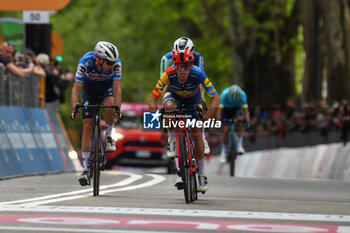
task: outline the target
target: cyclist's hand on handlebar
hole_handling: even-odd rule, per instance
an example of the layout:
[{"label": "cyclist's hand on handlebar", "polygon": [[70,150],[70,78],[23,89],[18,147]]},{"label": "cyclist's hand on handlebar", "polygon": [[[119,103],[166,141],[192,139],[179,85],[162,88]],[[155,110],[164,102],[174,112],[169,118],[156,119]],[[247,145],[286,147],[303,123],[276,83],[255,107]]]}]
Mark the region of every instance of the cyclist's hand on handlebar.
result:
[{"label": "cyclist's hand on handlebar", "polygon": [[117,111],[115,113],[115,118],[117,121],[117,122],[121,120],[123,118],[123,114],[124,113]]},{"label": "cyclist's hand on handlebar", "polygon": [[80,114],[79,109],[79,103],[77,103],[74,110],[71,114],[71,119],[73,120],[77,120],[78,119]]},{"label": "cyclist's hand on handlebar", "polygon": [[73,111],[71,114],[71,119],[74,120],[78,120],[80,114],[79,110],[78,112]]}]

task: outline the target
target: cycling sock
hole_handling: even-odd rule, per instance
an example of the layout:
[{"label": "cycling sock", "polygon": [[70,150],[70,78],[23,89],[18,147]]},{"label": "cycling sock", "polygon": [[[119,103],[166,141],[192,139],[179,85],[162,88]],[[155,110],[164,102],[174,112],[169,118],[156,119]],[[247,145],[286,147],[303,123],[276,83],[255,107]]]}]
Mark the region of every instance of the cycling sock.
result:
[{"label": "cycling sock", "polygon": [[110,137],[111,135],[112,130],[114,126],[114,124],[111,125],[107,124],[106,125],[106,137]]},{"label": "cycling sock", "polygon": [[221,150],[221,154],[226,154],[226,145],[222,143],[221,145],[222,149]]},{"label": "cycling sock", "polygon": [[243,138],[241,137],[237,137],[237,145],[236,143],[237,147],[243,146],[242,145]]},{"label": "cycling sock", "polygon": [[205,172],[206,160],[204,157],[203,159],[199,159],[199,169],[198,173],[201,175],[205,175]]},{"label": "cycling sock", "polygon": [[178,158],[178,157],[175,157],[174,159],[177,171],[178,169],[179,171]]},{"label": "cycling sock", "polygon": [[174,130],[172,130],[168,129],[168,138],[169,136],[168,141],[171,142],[175,142],[176,140],[175,134]]},{"label": "cycling sock", "polygon": [[90,156],[90,152],[82,152],[82,154],[83,166],[84,170],[89,171],[88,165]]}]

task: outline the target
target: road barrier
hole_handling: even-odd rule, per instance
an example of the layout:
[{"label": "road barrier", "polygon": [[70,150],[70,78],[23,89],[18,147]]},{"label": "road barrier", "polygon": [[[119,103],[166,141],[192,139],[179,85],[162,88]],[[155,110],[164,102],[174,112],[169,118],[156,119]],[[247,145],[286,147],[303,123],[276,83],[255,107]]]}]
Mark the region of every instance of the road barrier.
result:
[{"label": "road barrier", "polygon": [[0,177],[6,177],[30,174],[38,174],[51,172],[72,171],[79,169],[75,160],[68,157],[69,147],[62,128],[54,114],[44,109],[34,108],[10,107],[0,107]]},{"label": "road barrier", "polygon": [[236,164],[236,175],[242,177],[255,177],[278,178],[299,179],[297,178],[318,179],[350,180],[350,143],[345,144],[341,143],[333,143],[307,147],[293,148],[282,148],[270,150],[256,151],[250,152],[238,157]]}]

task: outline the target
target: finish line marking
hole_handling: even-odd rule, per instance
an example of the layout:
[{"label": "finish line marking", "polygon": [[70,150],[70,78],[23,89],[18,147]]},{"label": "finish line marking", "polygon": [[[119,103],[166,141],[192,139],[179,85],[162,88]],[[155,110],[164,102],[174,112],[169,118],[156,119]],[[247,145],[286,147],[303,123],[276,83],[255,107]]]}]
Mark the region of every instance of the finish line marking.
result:
[{"label": "finish line marking", "polygon": [[[0,223],[7,223],[16,224],[16,226],[0,226],[0,230],[27,230],[47,231],[51,230],[56,231],[57,228],[44,226],[44,225],[59,226],[60,229],[66,232],[81,232],[81,229],[88,233],[87,229],[94,230],[96,226],[108,227],[110,229],[100,229],[92,232],[110,232],[116,228],[120,228],[121,227],[131,229],[133,233],[135,228],[161,229],[164,233],[164,229],[169,230],[206,230],[211,232],[220,231],[245,231],[254,232],[277,233],[277,232],[284,233],[344,233],[349,232],[350,227],[345,226],[325,225],[290,224],[268,223],[246,222],[218,221],[191,220],[169,219],[149,219],[131,218],[109,217],[94,217],[72,216],[29,215],[0,215]],[[84,225],[84,229],[72,228],[72,226],[80,227]],[[33,224],[34,228],[30,226],[26,224]],[[25,224],[28,226],[23,226],[18,224]],[[40,228],[35,226],[40,224]]]},{"label": "finish line marking", "polygon": [[205,210],[174,209],[141,208],[115,207],[102,207],[70,206],[38,206],[16,205],[0,205],[0,211],[9,212],[36,212],[59,213],[92,213],[115,214],[145,215],[159,216],[200,217],[223,218],[261,219],[278,220],[308,221],[335,222],[341,222],[350,223],[350,215],[329,215],[325,214],[291,213],[267,212],[239,211],[227,211]]}]

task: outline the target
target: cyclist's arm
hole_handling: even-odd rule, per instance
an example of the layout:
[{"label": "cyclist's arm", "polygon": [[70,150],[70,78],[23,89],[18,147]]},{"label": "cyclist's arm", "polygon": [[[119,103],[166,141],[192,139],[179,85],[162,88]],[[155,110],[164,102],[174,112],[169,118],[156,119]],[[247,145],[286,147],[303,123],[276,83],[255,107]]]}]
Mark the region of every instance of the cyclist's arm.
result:
[{"label": "cyclist's arm", "polygon": [[222,114],[224,106],[220,104],[219,105],[216,116],[218,121],[219,120],[222,118]]},{"label": "cyclist's arm", "polygon": [[248,123],[250,123],[250,114],[248,106],[241,108],[243,109],[243,113],[246,121]]},{"label": "cyclist's arm", "polygon": [[75,106],[78,102],[80,92],[83,84],[79,82],[74,82],[71,95],[71,103],[73,112],[75,110]]},{"label": "cyclist's arm", "polygon": [[241,106],[242,106],[243,111],[245,119],[247,122],[248,124],[250,121],[250,115],[248,105],[247,97],[246,93],[242,90]]},{"label": "cyclist's arm", "polygon": [[150,95],[148,102],[148,104],[151,112],[152,111],[156,111],[157,109],[157,98],[152,95]]},{"label": "cyclist's arm", "polygon": [[209,108],[209,110],[205,113],[204,118],[206,119],[213,118],[215,115],[215,113],[219,105],[220,101],[220,97],[217,93],[213,96],[212,96]]},{"label": "cyclist's arm", "polygon": [[168,75],[165,71],[161,76],[156,85],[152,93],[149,98],[148,104],[150,108],[151,111],[156,111],[157,109],[157,100],[161,97],[162,93],[165,88],[170,82]]},{"label": "cyclist's arm", "polygon": [[121,108],[122,98],[122,87],[121,80],[114,80],[113,83],[114,102],[114,104],[118,105],[119,107],[120,108]]},{"label": "cyclist's arm", "polygon": [[199,74],[198,78],[200,83],[204,86],[204,88],[209,95],[211,96],[211,100],[210,104],[209,109],[204,115],[205,119],[216,116],[215,115],[215,113],[220,103],[220,97],[217,92],[214,86],[203,71],[202,70]]}]

